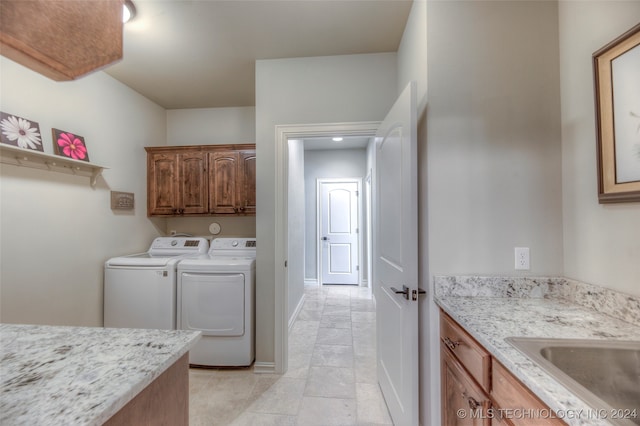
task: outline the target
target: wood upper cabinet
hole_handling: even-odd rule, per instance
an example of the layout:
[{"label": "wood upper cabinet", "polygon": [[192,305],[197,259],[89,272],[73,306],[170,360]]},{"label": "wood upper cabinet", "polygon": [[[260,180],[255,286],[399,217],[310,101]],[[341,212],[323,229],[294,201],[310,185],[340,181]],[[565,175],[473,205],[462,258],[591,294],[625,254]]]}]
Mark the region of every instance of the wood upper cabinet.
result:
[{"label": "wood upper cabinet", "polygon": [[255,150],[228,151],[210,152],[209,157],[210,170],[209,175],[209,204],[211,213],[218,214],[255,214],[256,198],[255,192],[256,172],[256,161]]},{"label": "wood upper cabinet", "polygon": [[203,152],[185,152],[178,154],[178,168],[179,172],[178,185],[178,206],[180,214],[202,214],[208,212],[207,167],[207,154]]},{"label": "wood upper cabinet", "polygon": [[173,215],[177,214],[178,204],[178,159],[175,153],[167,153],[163,152],[159,153],[149,152],[147,159],[147,176],[148,182],[147,205],[147,212],[149,216],[158,215]]},{"label": "wood upper cabinet", "polygon": [[255,215],[255,145],[244,144],[242,145],[217,145],[170,147],[147,147],[148,157],[148,216],[205,215]]},{"label": "wood upper cabinet", "polygon": [[236,188],[236,183],[238,179],[239,159],[239,153],[236,151],[222,151],[209,153],[209,162],[212,166],[209,173],[209,201],[212,213],[223,214],[233,214],[238,212],[239,201],[238,192]]},{"label": "wood upper cabinet", "polygon": [[91,0],[63,1],[41,0],[0,0],[0,50],[1,54],[21,64],[54,80],[72,80],[88,73],[102,68],[122,58],[123,27],[122,20],[122,0]]},{"label": "wood upper cabinet", "polygon": [[256,214],[256,155],[255,150],[246,150],[240,151],[239,176],[239,182],[238,189],[241,207],[244,214]]}]

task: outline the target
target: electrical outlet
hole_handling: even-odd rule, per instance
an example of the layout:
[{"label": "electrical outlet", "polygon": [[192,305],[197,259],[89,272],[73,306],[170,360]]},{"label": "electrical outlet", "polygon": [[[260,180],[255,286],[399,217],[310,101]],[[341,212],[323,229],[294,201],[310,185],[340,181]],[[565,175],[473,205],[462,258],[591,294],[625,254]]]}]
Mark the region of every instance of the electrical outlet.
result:
[{"label": "electrical outlet", "polygon": [[528,247],[515,247],[515,270],[530,270],[530,251]]},{"label": "electrical outlet", "polygon": [[171,236],[175,236],[177,232],[175,231],[177,230],[170,230],[170,234]]}]

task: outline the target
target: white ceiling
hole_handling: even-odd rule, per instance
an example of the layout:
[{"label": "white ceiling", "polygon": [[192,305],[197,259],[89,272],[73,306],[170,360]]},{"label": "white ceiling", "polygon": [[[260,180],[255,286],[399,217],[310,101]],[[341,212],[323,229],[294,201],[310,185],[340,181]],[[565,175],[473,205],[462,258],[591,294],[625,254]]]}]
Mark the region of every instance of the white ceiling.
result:
[{"label": "white ceiling", "polygon": [[255,60],[265,59],[388,52],[397,51],[411,6],[410,0],[196,0],[134,0],[137,10],[137,16],[124,27],[124,57],[122,61],[105,69],[107,73],[167,109],[245,106],[255,106]]}]

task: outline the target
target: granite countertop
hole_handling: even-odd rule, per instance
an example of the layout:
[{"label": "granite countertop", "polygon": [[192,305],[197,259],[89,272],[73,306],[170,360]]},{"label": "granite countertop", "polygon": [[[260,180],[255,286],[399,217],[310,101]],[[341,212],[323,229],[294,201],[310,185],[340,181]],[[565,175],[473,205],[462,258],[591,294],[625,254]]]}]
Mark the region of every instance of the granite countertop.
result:
[{"label": "granite countertop", "polygon": [[454,291],[435,291],[435,302],[493,355],[503,365],[570,425],[598,425],[611,424],[603,418],[593,414],[595,410],[547,373],[504,339],[508,337],[575,338],[623,340],[640,341],[640,327],[636,324],[607,315],[578,303],[564,299],[555,299],[546,292],[539,292],[538,285],[534,291],[537,297],[523,297],[522,292],[509,290],[510,295],[503,294],[493,295],[487,294],[462,297]]},{"label": "granite countertop", "polygon": [[101,425],[122,408],[141,391],[192,348],[199,338],[199,332],[187,331],[152,330],[0,324],[0,425]]}]

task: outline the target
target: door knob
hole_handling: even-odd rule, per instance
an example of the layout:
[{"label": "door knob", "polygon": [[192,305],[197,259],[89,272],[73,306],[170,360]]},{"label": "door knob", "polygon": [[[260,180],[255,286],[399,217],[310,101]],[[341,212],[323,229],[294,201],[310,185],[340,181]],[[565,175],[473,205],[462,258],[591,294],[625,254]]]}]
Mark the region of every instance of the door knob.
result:
[{"label": "door knob", "polygon": [[394,287],[390,287],[391,291],[392,291],[397,294],[403,294],[405,299],[409,300],[409,289],[407,286],[403,285],[402,290],[399,290]]},{"label": "door knob", "polygon": [[329,238],[325,236],[326,237],[322,237],[323,242],[324,241],[328,241],[329,239]]}]

